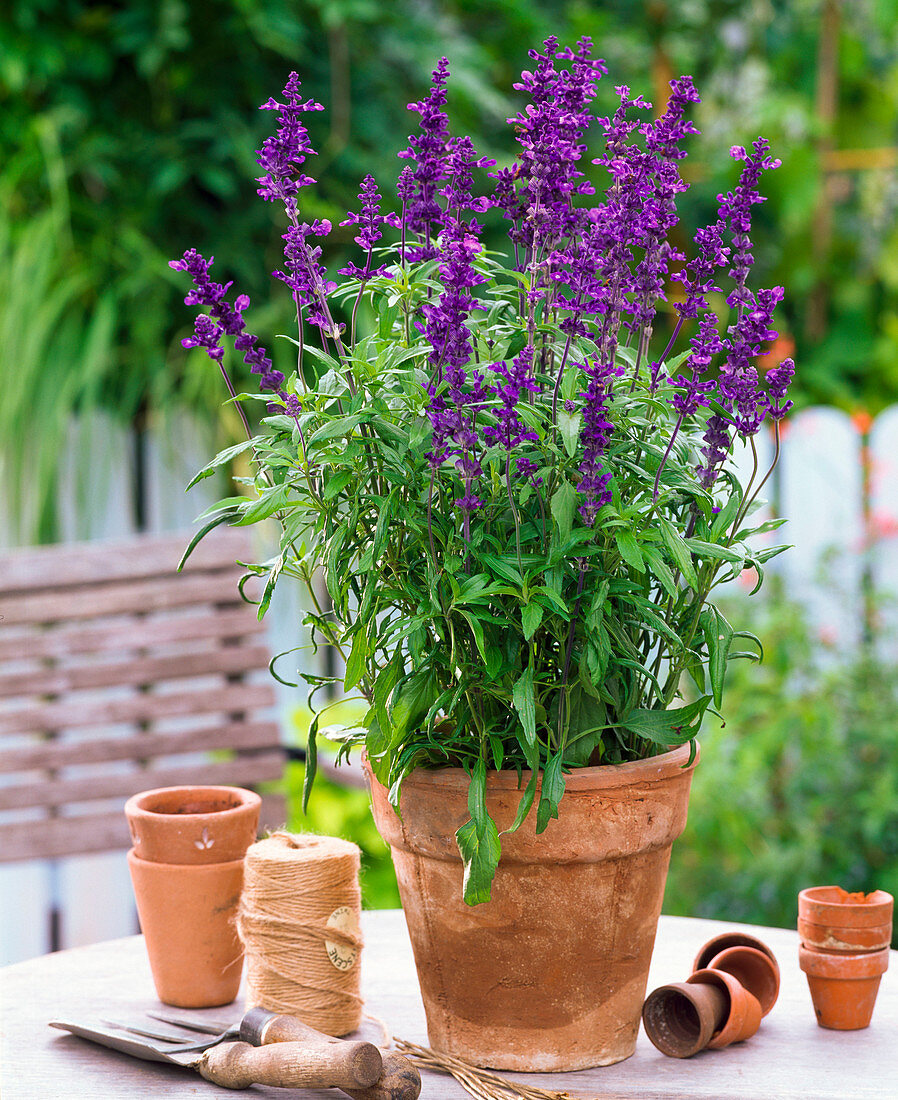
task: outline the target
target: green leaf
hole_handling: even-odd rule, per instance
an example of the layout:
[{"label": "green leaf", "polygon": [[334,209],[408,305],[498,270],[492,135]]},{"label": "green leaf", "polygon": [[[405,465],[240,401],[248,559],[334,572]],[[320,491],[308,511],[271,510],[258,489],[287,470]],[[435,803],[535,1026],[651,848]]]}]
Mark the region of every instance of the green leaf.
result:
[{"label": "green leaf", "polygon": [[715,606],[710,605],[704,608],[699,618],[699,624],[704,636],[709,655],[708,670],[715,707],[720,708],[721,704],[727,663],[734,634],[734,630]]},{"label": "green leaf", "polygon": [[474,767],[469,788],[468,803],[471,819],[456,832],[456,840],[464,865],[463,897],[466,904],[473,906],[490,900],[492,882],[501,856],[501,847],[497,826],[485,809],[485,761],[480,757]]},{"label": "green leaf", "polygon": [[356,476],[355,471],[351,470],[341,470],[328,479],[323,495],[324,501],[330,501],[340,493]]},{"label": "green leaf", "polygon": [[411,732],[417,729],[423,722],[433,702],[439,693],[436,678],[431,669],[424,669],[414,673],[399,685],[394,692],[389,712],[392,728],[390,739],[391,746],[397,745]]},{"label": "green leaf", "polygon": [[524,636],[526,640],[530,641],[541,624],[543,617],[543,609],[541,605],[534,603],[530,603],[523,608],[522,615],[522,621]]},{"label": "green leaf", "polygon": [[576,510],[577,500],[577,490],[565,480],[552,496],[550,508],[552,515],[558,527],[562,540],[567,539],[571,531]]},{"label": "green leaf", "polygon": [[546,828],[550,819],[558,817],[558,805],[564,793],[565,785],[565,778],[562,769],[562,758],[560,754],[555,754],[549,759],[543,772],[539,801],[537,809],[536,833],[542,833]]},{"label": "green leaf", "polygon": [[308,803],[315,777],[317,773],[317,738],[319,719],[319,715],[315,714],[310,725],[307,737],[305,764],[302,798],[302,809],[303,813],[307,812]]},{"label": "green leaf", "polygon": [[519,715],[527,743],[536,743],[536,705],[534,683],[534,673],[532,668],[527,668],[515,683],[512,690],[512,698],[513,704]]},{"label": "green leaf", "polygon": [[679,594],[671,571],[659,552],[652,547],[643,544],[641,548],[642,554],[652,573],[659,581],[666,592],[672,599],[676,599]]},{"label": "green leaf", "polygon": [[181,571],[190,556],[203,537],[216,527],[234,518],[237,512],[229,509],[213,519],[202,527],[191,539],[177,567],[177,571]]},{"label": "green leaf", "polygon": [[695,590],[698,586],[697,576],[688,550],[681,535],[665,517],[661,516],[659,522],[662,538],[673,560],[689,586]]},{"label": "green leaf", "polygon": [[630,531],[624,528],[619,528],[614,531],[614,537],[619,551],[624,561],[639,572],[645,572],[645,563],[638,542]]},{"label": "green leaf", "polygon": [[344,690],[349,691],[359,683],[365,673],[366,661],[368,654],[368,639],[366,626],[363,624],[356,632],[353,638],[351,651],[347,660],[344,682]]},{"label": "green leaf", "polygon": [[482,623],[477,617],[466,611],[460,612],[467,622],[470,627],[473,634],[478,651],[485,662],[487,661],[487,655],[484,640],[484,635]]},{"label": "green leaf", "polygon": [[291,486],[285,483],[271,487],[262,493],[258,499],[251,504],[242,515],[240,519],[235,522],[234,526],[247,526],[267,518],[286,506],[290,498]]},{"label": "green leaf", "polygon": [[568,701],[569,714],[565,747],[563,756],[565,763],[583,766],[587,765],[594,750],[601,741],[603,732],[607,725],[606,705],[587,691],[578,682],[569,690]]},{"label": "green leaf", "polygon": [[582,416],[580,412],[570,413],[562,409],[558,414],[558,426],[566,452],[572,458],[576,455],[579,443]]},{"label": "green leaf", "polygon": [[683,543],[691,552],[702,558],[708,558],[721,560],[733,563],[742,562],[743,556],[724,546],[694,538],[684,538]]},{"label": "green leaf", "polygon": [[360,413],[354,413],[328,422],[316,430],[306,444],[310,447],[318,443],[338,437],[350,434],[359,424],[364,416]]},{"label": "green leaf", "polygon": [[261,435],[244,441],[222,451],[209,463],[200,470],[188,484],[185,489],[189,490],[200,481],[213,475],[215,470],[226,464],[250,448],[259,444],[264,440]]},{"label": "green leaf", "polygon": [[705,711],[711,701],[711,696],[705,695],[699,699],[682,707],[663,710],[634,710],[619,723],[619,727],[666,748],[670,746],[685,743],[696,735]]}]

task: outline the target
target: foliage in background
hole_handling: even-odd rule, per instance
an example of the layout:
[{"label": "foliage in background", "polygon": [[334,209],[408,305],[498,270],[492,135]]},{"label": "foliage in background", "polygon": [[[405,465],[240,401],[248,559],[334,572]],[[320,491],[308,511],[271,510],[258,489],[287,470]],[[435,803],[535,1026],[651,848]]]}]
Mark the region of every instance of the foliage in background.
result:
[{"label": "foliage in background", "polygon": [[[386,181],[396,170],[392,137],[438,56],[451,52],[457,81],[452,122],[471,133],[479,149],[507,162],[511,153],[504,119],[518,107],[492,89],[508,87],[527,44],[554,32],[569,41],[588,33],[619,78],[658,100],[673,72],[691,72],[703,90],[696,181],[687,221],[706,221],[726,180],[705,150],[765,132],[783,157],[768,209],[778,211],[777,225],[762,213],[755,250],[762,279],[791,287],[787,316],[802,369],[796,399],[878,409],[898,398],[898,193],[894,151],[898,141],[898,2],[886,0],[847,4],[826,0],[691,0],[687,3],[569,0],[217,0],[205,6],[171,0],[12,0],[0,25],[0,222],[4,226],[1,282],[22,271],[12,253],[30,250],[42,273],[23,298],[0,294],[0,368],[6,398],[0,414],[0,446],[14,494],[26,470],[42,500],[29,514],[27,535],[47,539],[57,532],[50,484],[69,412],[98,403],[125,421],[144,422],[172,404],[209,408],[216,386],[198,353],[183,353],[177,284],[158,277],[185,239],[228,256],[231,274],[254,297],[265,275],[250,258],[271,247],[271,216],[251,199],[251,152],[265,127],[254,108],[289,68],[302,71],[307,93],[336,108],[313,129],[313,142],[329,164],[317,214],[339,221],[361,176],[369,170]],[[253,310],[253,325],[276,328],[290,317],[287,295],[269,311]],[[34,459],[22,460],[34,401],[39,403],[43,428]],[[828,150],[859,148],[874,152],[829,165]],[[335,269],[353,232],[346,228],[328,262]],[[835,84],[839,107],[830,113],[820,92]],[[835,27],[836,50],[820,49]],[[236,416],[224,427],[237,438]]]},{"label": "foliage in background", "polygon": [[766,599],[739,610],[765,638],[765,662],[747,672],[737,666],[729,676],[727,729],[707,720],[701,735],[702,759],[694,774],[687,829],[674,848],[665,897],[665,912],[795,928],[798,890],[814,885],[840,885],[849,891],[883,889],[895,895],[898,885],[898,668],[881,646],[894,653],[894,639],[883,639],[854,653],[827,650],[809,627],[803,611],[771,586]]}]

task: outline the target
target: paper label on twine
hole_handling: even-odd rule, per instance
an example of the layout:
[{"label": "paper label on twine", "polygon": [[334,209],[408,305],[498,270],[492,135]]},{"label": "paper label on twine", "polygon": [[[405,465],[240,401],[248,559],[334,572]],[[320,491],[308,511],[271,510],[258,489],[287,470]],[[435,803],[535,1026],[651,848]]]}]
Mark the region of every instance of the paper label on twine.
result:
[{"label": "paper label on twine", "polygon": [[[359,950],[357,946],[325,940],[325,947],[329,960],[338,971],[347,971],[352,968],[358,958]],[[325,925],[351,935],[358,936],[360,931],[352,910],[346,906],[341,906],[332,912]]]}]

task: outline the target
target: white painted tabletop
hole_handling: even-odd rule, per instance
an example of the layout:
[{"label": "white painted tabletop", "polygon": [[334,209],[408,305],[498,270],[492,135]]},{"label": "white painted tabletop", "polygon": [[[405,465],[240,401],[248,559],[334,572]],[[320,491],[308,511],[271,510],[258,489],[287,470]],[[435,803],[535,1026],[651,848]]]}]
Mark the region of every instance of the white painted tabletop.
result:
[{"label": "white painted tabletop", "polygon": [[[798,938],[795,931],[672,917],[661,917],[648,988],[687,978],[696,949],[718,932],[743,928],[762,938],[776,954],[783,975],[779,1000],[753,1039],[720,1051],[705,1051],[686,1061],[661,1056],[641,1031],[634,1057],[614,1066],[567,1074],[525,1075],[528,1082],[584,1098],[629,1097],[639,1100],[685,1097],[719,1100],[847,1100],[898,1097],[898,965],[884,975],[871,1027],[857,1032],[833,1032],[817,1027],[806,982],[797,962]],[[44,956],[0,970],[0,1068],[3,1100],[154,1100],[167,1097],[294,1096],[299,1100],[337,1100],[343,1093],[320,1090],[284,1090],[260,1087],[226,1093],[189,1070],[137,1060],[48,1027],[49,1019],[105,1018],[135,1022],[145,1010],[165,1010],[155,997],[141,937],[131,937]],[[385,1022],[394,1035],[427,1046],[425,1021],[402,912],[397,910],[364,913],[363,989],[369,1013]],[[450,1078],[423,1070],[422,1100],[465,1100],[467,1094]],[[239,1019],[244,1007],[239,1003],[190,1015],[228,1022]],[[379,1042],[380,1028],[366,1021],[361,1036]]]}]

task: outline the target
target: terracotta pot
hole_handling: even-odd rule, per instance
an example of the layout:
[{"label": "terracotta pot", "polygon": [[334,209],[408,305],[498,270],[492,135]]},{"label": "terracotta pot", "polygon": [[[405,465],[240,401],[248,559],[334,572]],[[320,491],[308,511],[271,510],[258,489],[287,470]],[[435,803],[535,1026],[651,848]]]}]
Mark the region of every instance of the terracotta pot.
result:
[{"label": "terracotta pot", "polygon": [[202,1008],[228,1004],[236,998],[242,974],[243,949],[237,936],[235,920],[243,879],[243,859],[208,865],[169,864],[139,859],[132,848],[127,856],[142,930],[145,937],[153,979],[159,998],[166,1004],[186,1008]]},{"label": "terracotta pot", "polygon": [[[369,774],[375,822],[391,850],[416,961],[432,1047],[484,1067],[528,1071],[564,1071],[614,1063],[629,1057],[634,1050],[672,842],[685,827],[691,773],[688,746],[636,763],[572,770],[558,817],[537,837],[533,811],[518,832],[502,836],[502,856],[488,903],[468,908],[462,900],[463,869],[454,834],[469,818],[467,802],[468,778],[462,769],[416,770],[402,784],[401,820],[389,804],[387,790]],[[516,772],[494,772],[488,776],[486,804],[501,833],[512,824],[522,793]]]},{"label": "terracotta pot", "polygon": [[854,955],[824,953],[802,945],[799,949],[799,966],[806,973],[818,1024],[822,1027],[840,1030],[852,1030],[866,1028],[870,1024],[882,975],[888,967],[890,953],[888,947],[877,952]]},{"label": "terracotta pot", "polygon": [[716,936],[705,943],[699,951],[693,963],[693,971],[709,967],[711,960],[722,951],[732,946],[747,946],[762,952],[770,958],[776,968],[777,978],[779,982],[779,969],[777,961],[771,949],[763,941],[748,933],[740,931],[730,931]]},{"label": "terracotta pot", "polygon": [[242,859],[247,849],[256,839],[261,801],[259,794],[241,788],[225,786],[178,786],[144,791],[127,800],[125,809],[135,853],[142,860],[173,864],[212,864]]},{"label": "terracotta pot", "polygon": [[743,1041],[754,1035],[760,1026],[762,1015],[761,1005],[757,998],[742,986],[738,979],[726,972],[708,968],[703,968],[694,972],[687,980],[687,984],[712,984],[724,991],[728,999],[727,1016],[720,1030],[714,1034],[708,1044],[708,1049],[721,1049],[733,1043]]},{"label": "terracotta pot", "polygon": [[779,967],[767,954],[752,947],[739,945],[726,948],[714,957],[709,964],[710,968],[727,972],[732,975],[751,993],[757,998],[761,1006],[762,1015],[766,1016],[774,1006],[778,997],[780,982]]},{"label": "terracotta pot", "polygon": [[643,1005],[642,1018],[647,1036],[662,1053],[671,1057],[686,1058],[707,1047],[713,1035],[721,1030],[730,1014],[730,999],[728,993],[713,983],[672,983],[653,990]]},{"label": "terracotta pot", "polygon": [[809,888],[798,893],[798,930],[804,944],[818,951],[830,953],[866,953],[879,951],[889,946],[891,939],[894,901],[891,895],[881,889],[868,894],[851,894],[835,886]]}]

